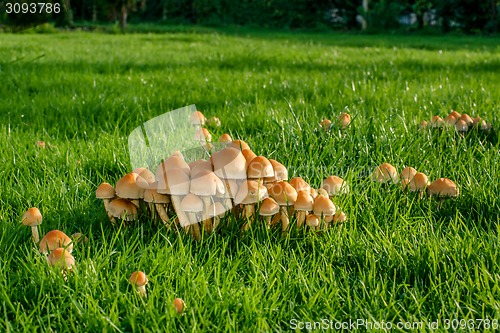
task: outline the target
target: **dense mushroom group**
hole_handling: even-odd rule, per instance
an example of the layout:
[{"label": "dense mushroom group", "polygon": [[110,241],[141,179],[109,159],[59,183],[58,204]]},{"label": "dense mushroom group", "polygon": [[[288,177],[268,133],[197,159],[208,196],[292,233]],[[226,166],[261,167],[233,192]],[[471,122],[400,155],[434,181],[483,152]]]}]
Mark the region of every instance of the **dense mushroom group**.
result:
[{"label": "dense mushroom group", "polygon": [[[179,225],[195,238],[200,240],[203,232],[211,233],[220,227],[221,218],[232,213],[242,222],[241,229],[247,231],[253,224],[261,222],[269,228],[280,224],[282,232],[288,232],[292,220],[298,228],[308,225],[311,229],[326,228],[334,222],[343,222],[347,218],[334,218],[337,208],[330,198],[345,193],[350,189],[341,177],[335,176],[327,177],[321,186],[325,191],[321,195],[301,177],[292,178],[288,183],[288,170],[278,161],[256,154],[244,140],[233,140],[229,134],[220,135],[218,149],[212,145],[212,135],[204,126],[207,118],[198,110],[190,115],[188,120],[195,129],[194,141],[210,152],[209,159],[197,159],[187,162],[181,152],[174,152],[159,164],[155,174],[145,168],[138,168],[120,178],[114,188],[108,183],[103,183],[96,189],[96,197],[103,200],[105,209],[112,223],[119,219],[125,223],[137,220],[141,214],[159,220],[168,227]],[[318,213],[319,225],[306,224],[306,216]],[[351,118],[343,114],[339,119],[340,124],[348,124]],[[214,120],[215,126],[220,123]]]},{"label": "dense mushroom group", "polygon": [[472,129],[476,129],[482,131],[488,132],[492,129],[492,125],[480,116],[472,117],[465,113],[461,114],[453,109],[444,119],[438,115],[434,115],[428,123],[425,119],[421,121],[420,126],[423,129],[429,128],[433,129],[440,128],[453,128],[459,133],[465,133]]}]

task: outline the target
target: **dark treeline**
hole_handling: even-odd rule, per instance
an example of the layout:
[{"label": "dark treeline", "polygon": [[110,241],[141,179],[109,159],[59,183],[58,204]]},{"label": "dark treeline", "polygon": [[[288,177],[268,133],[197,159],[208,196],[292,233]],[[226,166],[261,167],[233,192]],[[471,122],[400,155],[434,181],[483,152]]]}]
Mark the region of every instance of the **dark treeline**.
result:
[{"label": "dark treeline", "polygon": [[[77,23],[97,23],[116,22],[124,32],[128,23],[158,22],[180,24],[196,24],[217,26],[226,25],[236,25],[273,28],[306,29],[328,28],[343,30],[392,30],[402,28],[417,30],[430,28],[439,31],[461,31],[467,33],[496,33],[498,29],[500,0],[323,0],[141,0],[61,0],[65,11],[59,15],[44,16],[59,26],[71,26]],[[18,23],[34,18],[25,16],[4,14],[0,19],[5,23]]]}]

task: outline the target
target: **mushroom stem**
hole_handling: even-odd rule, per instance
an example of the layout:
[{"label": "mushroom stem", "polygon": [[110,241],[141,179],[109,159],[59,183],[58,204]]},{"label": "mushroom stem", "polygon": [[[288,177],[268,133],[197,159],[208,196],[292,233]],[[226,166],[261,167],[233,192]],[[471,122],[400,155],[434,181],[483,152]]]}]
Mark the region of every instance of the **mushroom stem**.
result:
[{"label": "mushroom stem", "polygon": [[145,285],[141,285],[143,286],[137,286],[137,291],[141,297],[142,295],[144,298],[147,294]]},{"label": "mushroom stem", "polygon": [[271,223],[273,216],[271,215],[267,216],[264,216],[264,221],[268,229],[270,229],[270,228],[272,224],[272,221]]},{"label": "mushroom stem", "polygon": [[109,199],[103,199],[103,202],[105,209],[106,212],[110,221],[114,226],[115,221],[114,217],[112,215],[109,211],[108,207],[111,200]]},{"label": "mushroom stem", "polygon": [[271,226],[273,226],[279,223],[280,221],[281,223],[281,214],[275,214],[272,219],[270,225]]},{"label": "mushroom stem", "polygon": [[179,223],[180,223],[182,227],[188,227],[190,223],[188,218],[185,212],[181,210],[181,206],[182,196],[172,195],[171,200],[173,204],[174,209],[178,217]]},{"label": "mushroom stem", "polygon": [[439,210],[441,209],[444,202],[444,197],[442,197],[441,199],[440,197],[437,208]]},{"label": "mushroom stem", "polygon": [[37,244],[38,244],[40,239],[39,240],[39,235],[38,226],[33,226],[31,227],[32,231],[32,235],[33,241]]},{"label": "mushroom stem", "polygon": [[197,241],[201,240],[201,234],[200,227],[197,221],[197,217],[196,213],[192,212],[188,212],[189,225],[186,227],[186,231],[191,233],[191,234]]},{"label": "mushroom stem", "polygon": [[156,208],[156,212],[157,211],[160,218],[165,226],[168,228],[170,227],[170,220],[163,204],[157,204],[159,203],[155,204]]},{"label": "mushroom stem", "polygon": [[220,216],[217,216],[217,215],[213,217],[213,222],[212,229],[215,230],[219,224],[220,222],[220,218],[221,220]]},{"label": "mushroom stem", "polygon": [[296,211],[297,227],[299,230],[303,225],[305,221],[306,217],[306,211],[298,210]]},{"label": "mushroom stem", "polygon": [[203,202],[204,208],[202,214],[202,224],[204,229],[207,233],[211,233],[213,229],[213,225],[212,220],[208,214],[208,210],[211,204],[211,200],[209,196],[202,196],[201,198]]},{"label": "mushroom stem", "polygon": [[255,208],[254,204],[247,204],[245,205],[244,206],[244,217],[250,219],[255,213]]},{"label": "mushroom stem", "polygon": [[289,222],[288,211],[287,206],[280,206],[280,213],[282,225],[282,231],[285,232],[287,231],[289,226]]}]

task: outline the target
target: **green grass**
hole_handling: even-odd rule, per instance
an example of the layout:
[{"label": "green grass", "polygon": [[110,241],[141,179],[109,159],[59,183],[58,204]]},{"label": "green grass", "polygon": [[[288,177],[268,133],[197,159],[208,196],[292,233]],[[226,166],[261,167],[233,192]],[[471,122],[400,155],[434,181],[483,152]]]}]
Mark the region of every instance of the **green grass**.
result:
[{"label": "green grass", "polygon": [[[500,46],[498,39],[467,37],[371,36],[253,32],[215,32],[115,35],[72,33],[45,35],[0,35],[0,328],[1,332],[66,331],[289,331],[291,321],[348,320],[440,322],[442,331],[445,319],[500,319],[500,228],[500,147],[496,140],[481,140],[472,134],[464,138],[449,132],[428,134],[418,131],[417,123],[435,114],[446,115],[450,109],[484,117],[498,130],[500,125]],[[348,180],[352,192],[334,200],[348,215],[348,223],[341,229],[319,234],[294,232],[284,239],[277,233],[257,229],[243,236],[229,228],[198,243],[188,237],[144,221],[140,226],[124,229],[112,228],[94,190],[103,180],[113,183],[130,170],[126,137],[135,127],[160,114],[193,103],[208,116],[217,115],[223,126],[212,131],[215,138],[225,131],[248,142],[256,153],[275,158],[289,167],[291,176],[299,175],[317,187],[325,176],[335,174]],[[29,229],[19,223],[23,212],[32,205],[40,208],[44,217],[42,233],[57,228],[69,234],[79,231],[91,238],[88,244],[75,246],[76,272],[65,282],[61,274],[49,268],[33,246]],[[409,164],[432,178],[447,177],[459,184],[461,197],[446,201],[439,212],[436,201],[402,194],[398,186],[382,187],[367,180],[372,169],[384,161],[401,169]],[[355,118],[349,130],[325,134],[316,126],[323,117],[333,118],[346,109]],[[145,270],[150,279],[148,299],[140,299],[126,280],[137,269]],[[188,307],[184,316],[177,316],[171,304],[175,297],[183,297]],[[47,150],[36,149],[36,140],[47,141]]]}]

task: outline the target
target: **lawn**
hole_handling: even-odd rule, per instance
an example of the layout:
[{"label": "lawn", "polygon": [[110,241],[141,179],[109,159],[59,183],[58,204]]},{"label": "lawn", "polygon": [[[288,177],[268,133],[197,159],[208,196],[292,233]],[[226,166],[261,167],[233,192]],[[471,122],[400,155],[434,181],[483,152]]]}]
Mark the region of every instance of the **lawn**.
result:
[{"label": "lawn", "polygon": [[[325,33],[307,34],[261,31],[234,32],[210,30],[147,34],[115,35],[94,33],[0,34],[0,289],[0,332],[67,331],[169,332],[178,331],[283,331],[324,319],[339,322],[362,320],[374,323],[397,322],[438,322],[441,331],[450,320],[467,320],[481,330],[500,319],[500,145],[496,139],[483,140],[472,133],[463,137],[452,131],[419,131],[418,124],[438,113],[444,118],[451,109],[485,118],[498,130],[500,126],[500,40],[481,37],[370,36]],[[349,216],[345,226],[320,233],[291,231],[285,238],[279,232],[257,227],[242,235],[230,227],[197,242],[188,236],[142,220],[138,226],[127,228],[111,227],[101,203],[95,197],[95,188],[103,181],[114,183],[131,169],[126,138],[134,128],[154,117],[191,103],[208,116],[219,116],[223,126],[211,129],[215,139],[225,132],[246,141],[257,154],[273,158],[288,166],[290,177],[300,175],[317,188],[327,175],[339,175],[348,181],[350,193],[333,199]],[[31,206],[39,207],[44,217],[41,234],[56,228],[68,233],[83,232],[90,242],[75,246],[76,271],[65,280],[57,270],[50,268],[32,243],[30,229],[21,224],[21,215]],[[409,164],[433,179],[448,177],[460,187],[461,197],[445,201],[440,211],[435,200],[402,193],[399,185],[381,186],[368,180],[373,169],[384,161],[393,164],[400,171]],[[346,130],[327,133],[317,127],[322,118],[334,119],[343,111],[351,113],[353,122]],[[127,280],[134,270],[144,270],[150,279],[147,298],[139,297]],[[175,297],[182,297],[188,306],[183,315],[177,315],[171,303]],[[37,140],[46,141],[47,149],[36,148]]]}]

